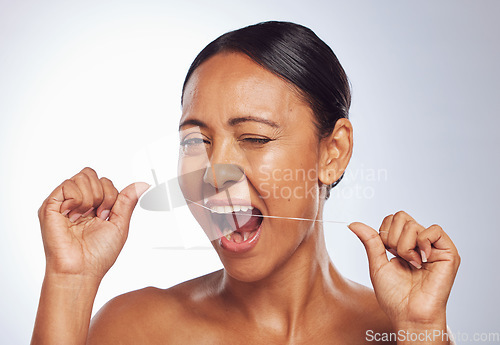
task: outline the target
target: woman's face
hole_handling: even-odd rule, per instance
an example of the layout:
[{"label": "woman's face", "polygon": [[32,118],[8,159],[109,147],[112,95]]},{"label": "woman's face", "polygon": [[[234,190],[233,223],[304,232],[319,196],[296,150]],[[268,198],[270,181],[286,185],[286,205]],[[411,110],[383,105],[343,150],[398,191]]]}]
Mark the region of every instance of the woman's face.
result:
[{"label": "woman's face", "polygon": [[[190,205],[191,211],[207,233],[222,232],[228,227],[236,228],[231,221],[235,215],[261,214],[266,215],[317,219],[321,210],[320,187],[318,180],[319,143],[311,109],[288,83],[260,66],[245,55],[237,53],[220,53],[206,61],[194,71],[185,89],[180,129],[179,182],[186,198],[199,200],[217,213],[196,205]],[[229,275],[241,281],[254,281],[264,278],[289,259],[314,230],[314,222],[255,217],[251,217],[246,228],[229,236],[211,241]],[[244,172],[226,184],[228,174],[213,167],[226,167],[233,172],[240,167]],[[237,206],[226,214],[220,213],[224,206]],[[244,209],[249,205],[254,206],[254,211]]]}]

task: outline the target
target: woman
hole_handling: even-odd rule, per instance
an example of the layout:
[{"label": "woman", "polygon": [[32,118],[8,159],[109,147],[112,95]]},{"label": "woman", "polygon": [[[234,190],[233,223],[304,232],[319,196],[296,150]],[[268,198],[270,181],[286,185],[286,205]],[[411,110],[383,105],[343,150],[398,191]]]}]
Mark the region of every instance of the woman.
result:
[{"label": "woman", "polygon": [[[99,177],[92,169],[86,168],[57,187],[41,206],[39,214],[47,262],[32,344],[347,344],[376,343],[447,344],[446,321],[446,304],[460,261],[456,248],[443,230],[437,224],[426,229],[404,211],[385,217],[379,232],[359,222],[348,226],[362,240],[367,252],[374,291],[342,277],[331,262],[326,249],[321,220],[324,203],[331,189],[341,178],[350,159],[353,145],[353,130],[348,118],[350,95],[347,78],[332,50],[309,29],[292,23],[266,22],[227,33],[208,45],[193,62],[184,82],[180,126],[179,182],[193,214],[210,237],[225,268],[165,290],[148,288],[119,296],[106,304],[90,323],[92,306],[100,281],[116,259],[126,240],[130,218],[139,197],[150,186],[137,182],[118,192],[109,179]],[[273,215],[316,220],[312,221],[268,217]],[[388,262],[386,250],[397,256]],[[291,191],[290,197],[283,197],[283,190]]]}]

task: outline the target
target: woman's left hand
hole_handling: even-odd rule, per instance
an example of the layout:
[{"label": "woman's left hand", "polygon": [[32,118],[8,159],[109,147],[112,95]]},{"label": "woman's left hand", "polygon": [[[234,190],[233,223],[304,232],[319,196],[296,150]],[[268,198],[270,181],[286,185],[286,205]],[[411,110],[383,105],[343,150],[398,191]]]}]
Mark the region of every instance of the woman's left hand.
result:
[{"label": "woman's left hand", "polygon": [[[388,316],[397,330],[406,329],[429,329],[435,326],[446,326],[446,305],[460,262],[458,251],[449,237],[439,225],[433,225],[427,228],[419,224],[407,213],[401,211],[393,215],[387,216],[383,221],[379,232],[362,223],[353,223],[348,226],[359,238],[363,243],[367,252],[370,270],[370,275],[377,299],[381,307]],[[389,261],[386,254],[386,249],[396,256]]]}]

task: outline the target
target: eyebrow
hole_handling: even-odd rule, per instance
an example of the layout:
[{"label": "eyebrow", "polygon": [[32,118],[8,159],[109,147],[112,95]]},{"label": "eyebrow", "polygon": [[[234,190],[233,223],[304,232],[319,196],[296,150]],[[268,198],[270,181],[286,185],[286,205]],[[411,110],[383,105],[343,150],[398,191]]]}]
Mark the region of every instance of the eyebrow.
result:
[{"label": "eyebrow", "polygon": [[279,124],[273,121],[267,119],[259,118],[261,117],[249,116],[245,116],[243,117],[231,118],[228,122],[229,126],[234,126],[244,122],[248,122],[250,121],[257,122],[265,124],[274,128],[280,128]]},{"label": "eyebrow", "polygon": [[[248,122],[255,122],[262,123],[274,128],[280,128],[279,124],[273,121],[253,116],[246,116],[242,117],[231,118],[227,121],[230,126],[235,126],[241,123]],[[203,128],[208,128],[207,124],[200,120],[194,119],[189,119],[182,122],[179,126],[179,131],[183,127],[189,125],[197,126]]]},{"label": "eyebrow", "polygon": [[208,128],[208,125],[203,122],[203,121],[195,119],[190,119],[183,121],[179,126],[179,132],[182,128],[183,127],[189,125],[197,126],[203,128]]}]

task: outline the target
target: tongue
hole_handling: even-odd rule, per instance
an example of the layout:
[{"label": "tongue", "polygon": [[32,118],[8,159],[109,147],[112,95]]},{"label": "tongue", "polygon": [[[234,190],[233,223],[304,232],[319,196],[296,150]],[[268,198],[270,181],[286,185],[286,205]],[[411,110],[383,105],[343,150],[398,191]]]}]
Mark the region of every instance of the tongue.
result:
[{"label": "tongue", "polygon": [[238,232],[234,232],[231,234],[231,238],[234,242],[239,243],[243,242],[244,238],[242,234]]}]

